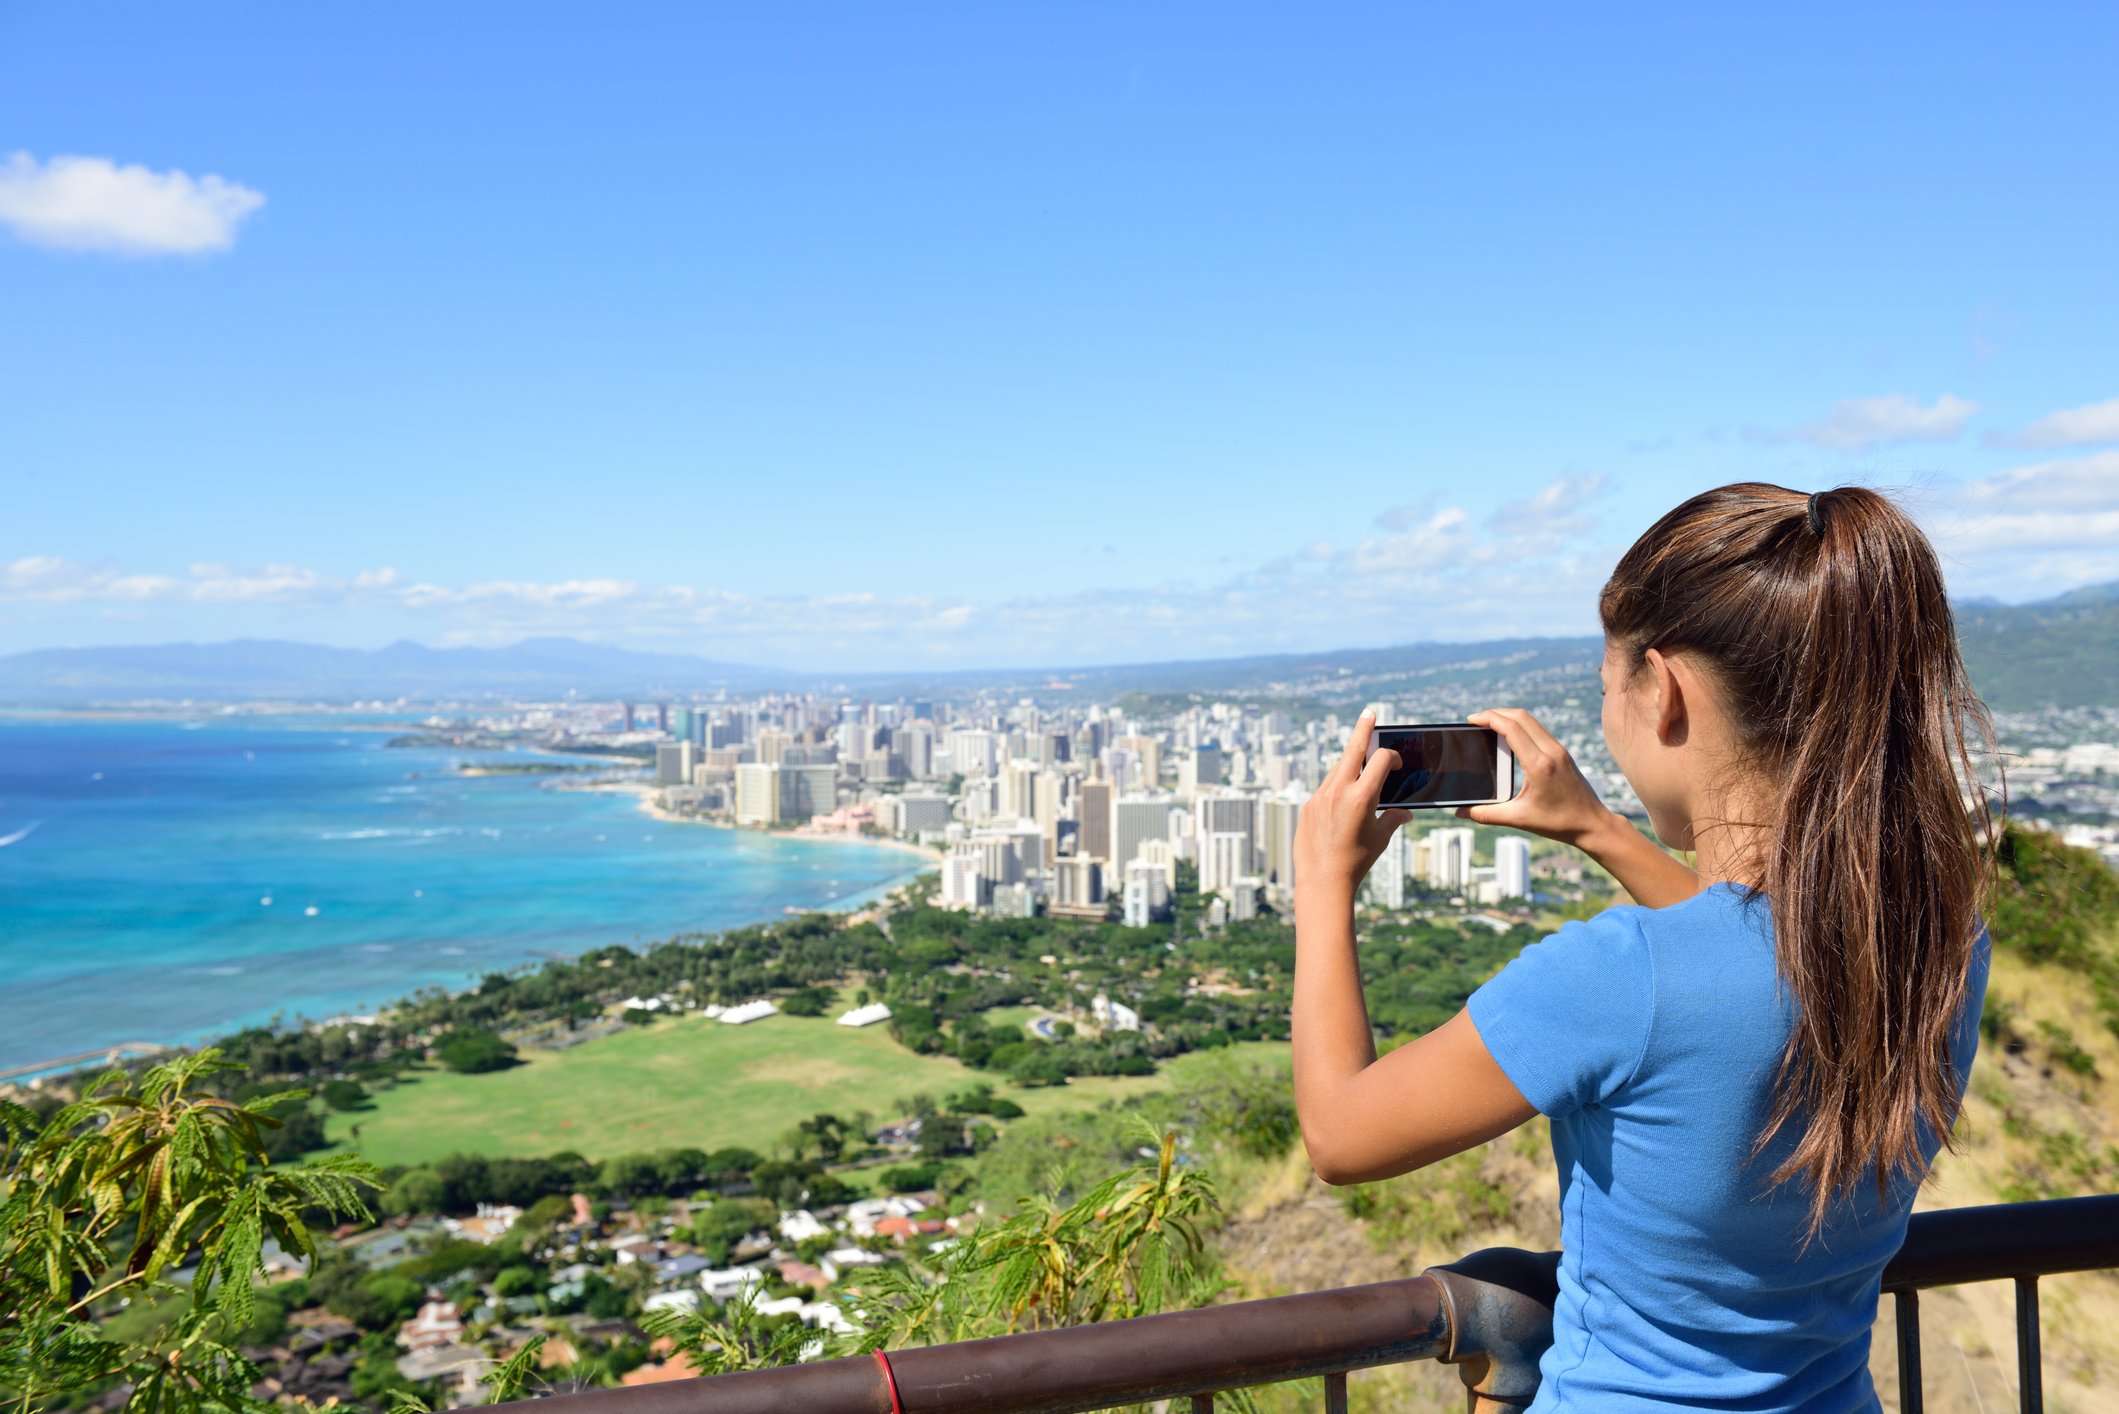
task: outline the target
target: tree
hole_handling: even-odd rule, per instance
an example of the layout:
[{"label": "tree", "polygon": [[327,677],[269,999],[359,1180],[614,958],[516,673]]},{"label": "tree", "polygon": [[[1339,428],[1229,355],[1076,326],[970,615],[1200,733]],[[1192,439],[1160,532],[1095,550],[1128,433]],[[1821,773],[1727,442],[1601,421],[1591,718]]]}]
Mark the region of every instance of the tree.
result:
[{"label": "tree", "polygon": [[496,1274],[493,1283],[494,1293],[503,1299],[535,1292],[542,1285],[539,1273],[528,1265],[514,1265],[504,1268]]},{"label": "tree", "polygon": [[781,1003],[781,1010],[788,1015],[804,1017],[818,1017],[823,1015],[831,1003],[832,993],[827,989],[819,987],[808,987],[794,992]]},{"label": "tree", "polygon": [[369,1096],[365,1088],[356,1082],[342,1079],[332,1079],[323,1085],[319,1093],[324,1102],[334,1110],[347,1111],[358,1109],[367,1104]]},{"label": "tree", "polygon": [[477,1027],[458,1027],[438,1038],[434,1044],[434,1052],[448,1069],[465,1073],[480,1073],[505,1068],[516,1063],[516,1048],[493,1032]]},{"label": "tree", "polygon": [[932,1268],[915,1259],[888,1267],[865,1269],[846,1284],[871,1321],[853,1352],[931,1344],[1097,1322],[1204,1305],[1226,1288],[1201,1231],[1220,1209],[1211,1185],[1202,1173],[1175,1165],[1176,1133],[1163,1133],[1156,1165],[1110,1175],[1064,1207],[1047,1195],[1032,1197],[1018,1214],[951,1246]]},{"label": "tree", "polygon": [[799,1122],[783,1141],[790,1153],[799,1160],[812,1155],[826,1163],[835,1162],[843,1152],[847,1141],[853,1132],[846,1122],[834,1114],[819,1113]]},{"label": "tree", "polygon": [[642,1328],[655,1338],[666,1339],[703,1375],[770,1368],[794,1363],[812,1334],[795,1316],[767,1317],[756,1310],[760,1289],[752,1285],[722,1307],[692,1311],[662,1310],[646,1313],[641,1319]]},{"label": "tree", "polygon": [[[11,1101],[0,1100],[0,1348],[0,1382],[15,1409],[31,1411],[65,1407],[81,1392],[119,1383],[130,1386],[124,1408],[134,1412],[211,1408],[246,1411],[272,1407],[249,1393],[259,1374],[234,1346],[252,1322],[262,1243],[269,1236],[290,1252],[315,1256],[304,1212],[366,1219],[365,1193],[380,1185],[374,1166],[344,1155],[295,1166],[270,1161],[264,1137],[280,1123],[271,1110],[306,1098],[297,1090],[236,1103],[208,1093],[215,1079],[244,1068],[210,1049],[147,1070],[137,1081],[115,1070],[88,1087],[79,1100],[45,1117]],[[174,1323],[132,1341],[109,1337],[91,1317],[109,1302],[177,1294],[162,1273],[193,1252],[197,1255],[188,1308]]]},{"label": "tree", "polygon": [[769,1228],[777,1216],[777,1210],[770,1205],[750,1200],[722,1199],[694,1215],[691,1228],[693,1244],[718,1265],[726,1262],[734,1246],[752,1232]]}]

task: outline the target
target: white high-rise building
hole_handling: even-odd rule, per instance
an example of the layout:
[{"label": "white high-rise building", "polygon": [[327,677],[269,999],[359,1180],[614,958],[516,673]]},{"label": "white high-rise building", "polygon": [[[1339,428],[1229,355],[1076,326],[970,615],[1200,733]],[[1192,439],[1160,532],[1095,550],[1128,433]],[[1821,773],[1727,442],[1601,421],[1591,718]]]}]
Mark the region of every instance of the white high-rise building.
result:
[{"label": "white high-rise building", "polygon": [[1221,783],[1224,778],[1224,763],[1221,749],[1216,745],[1197,745],[1183,755],[1179,762],[1179,794],[1190,795]]},{"label": "white high-rise building", "polygon": [[903,758],[907,775],[914,779],[923,780],[933,777],[935,737],[931,729],[923,724],[893,731],[893,750]]},{"label": "white high-rise building", "polygon": [[1401,910],[1407,903],[1412,848],[1402,829],[1387,844],[1368,874],[1365,885],[1369,902],[1375,907]]},{"label": "white high-rise building", "polygon": [[1148,841],[1165,839],[1168,830],[1172,803],[1167,797],[1140,795],[1121,795],[1114,803],[1112,811],[1112,840],[1111,867],[1120,870],[1139,856],[1142,845]]},{"label": "white high-rise building", "polygon": [[1255,796],[1233,792],[1213,792],[1200,795],[1194,806],[1194,827],[1201,841],[1201,855],[1204,860],[1204,841],[1213,834],[1236,833],[1243,835],[1246,841],[1246,862],[1239,874],[1254,873],[1253,860],[1256,854],[1258,802]]},{"label": "white high-rise building", "polygon": [[828,814],[837,808],[836,766],[826,763],[814,764],[784,765],[779,768],[779,816],[782,820],[800,822],[819,814]]},{"label": "white high-rise building", "polygon": [[1126,866],[1124,877],[1124,920],[1128,927],[1146,927],[1167,917],[1171,896],[1169,866],[1138,858]]},{"label": "white high-rise building", "polygon": [[961,797],[963,819],[972,826],[982,825],[996,817],[999,812],[999,783],[985,776],[965,781]]},{"label": "white high-rise building", "polygon": [[976,848],[960,845],[943,861],[940,902],[942,907],[969,910],[985,908],[991,901],[991,883],[981,871],[982,855]]},{"label": "white high-rise building", "polygon": [[1474,831],[1468,828],[1448,828],[1432,831],[1426,836],[1429,852],[1428,882],[1432,887],[1460,892],[1468,886],[1473,859]]},{"label": "white high-rise building", "polygon": [[952,771],[966,777],[990,777],[996,774],[999,758],[997,741],[993,733],[982,729],[953,729],[947,737],[947,754]]},{"label": "white high-rise building", "polygon": [[1033,809],[1030,816],[1037,824],[1043,839],[1043,856],[1048,862],[1057,858],[1059,827],[1068,799],[1069,776],[1053,770],[1040,770],[1034,779],[1032,793]]},{"label": "white high-rise building", "polygon": [[1012,760],[1003,764],[998,775],[1000,786],[999,812],[1004,818],[1031,819],[1036,817],[1035,787],[1040,770],[1035,762],[1024,760]]},{"label": "white high-rise building", "polygon": [[1050,912],[1056,915],[1098,919],[1105,917],[1107,906],[1102,860],[1078,857],[1058,860],[1054,865],[1054,890]]},{"label": "white high-rise building", "polygon": [[1261,850],[1263,871],[1270,881],[1284,889],[1294,885],[1294,841],[1304,800],[1293,793],[1266,797],[1262,804]]},{"label": "white high-rise building", "polygon": [[1135,786],[1142,790],[1153,791],[1159,786],[1162,754],[1160,742],[1154,737],[1137,733],[1118,737],[1114,745],[1130,753],[1139,764],[1140,775],[1137,781],[1127,781],[1120,784]]},{"label": "white high-rise building", "polygon": [[1022,879],[1021,862],[1013,841],[1005,836],[992,833],[982,833],[972,837],[957,849],[961,852],[966,852],[978,860],[979,871],[989,886],[997,887],[1018,882]]},{"label": "white high-rise building", "polygon": [[689,784],[690,775],[692,743],[686,742],[659,744],[655,747],[655,783],[660,786]]},{"label": "white high-rise building", "polygon": [[1199,886],[1201,891],[1226,893],[1234,889],[1237,880],[1250,875],[1250,836],[1237,831],[1218,831],[1203,835],[1199,841]]},{"label": "white high-rise building", "polygon": [[1519,837],[1509,836],[1498,840],[1496,846],[1496,877],[1497,891],[1500,897],[1521,899],[1530,897],[1529,869],[1531,852],[1528,841]]},{"label": "white high-rise building", "polygon": [[737,824],[763,826],[779,823],[781,794],[779,781],[780,767],[773,764],[746,762],[735,766],[735,794],[734,817]]},{"label": "white high-rise building", "polygon": [[1016,856],[1018,872],[1010,878],[1011,882],[1021,879],[1046,867],[1048,860],[1044,847],[1045,840],[1043,830],[1033,820],[1018,820],[1001,826],[995,832],[1002,838],[1008,841]]},{"label": "white high-rise building", "polygon": [[948,827],[950,816],[950,802],[948,796],[937,793],[918,793],[908,791],[894,798],[894,827],[898,833],[914,837],[927,830],[940,831]]}]

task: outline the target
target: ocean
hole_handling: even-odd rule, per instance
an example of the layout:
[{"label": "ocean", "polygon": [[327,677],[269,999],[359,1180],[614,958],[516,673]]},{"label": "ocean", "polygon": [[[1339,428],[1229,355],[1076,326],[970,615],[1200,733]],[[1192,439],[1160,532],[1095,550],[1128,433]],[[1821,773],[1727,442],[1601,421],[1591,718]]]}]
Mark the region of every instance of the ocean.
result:
[{"label": "ocean", "polygon": [[912,877],[923,861],[906,852],[856,843],[793,839],[651,818],[632,794],[561,789],[554,776],[462,776],[458,764],[532,761],[529,753],[387,747],[392,732],[355,717],[211,717],[187,721],[0,718],[0,1069],[129,1042],[188,1042],[251,1024],[367,1012],[423,986],[462,987],[491,971],[613,943],[645,945],[673,934],[780,919],[787,908],[850,908]]}]

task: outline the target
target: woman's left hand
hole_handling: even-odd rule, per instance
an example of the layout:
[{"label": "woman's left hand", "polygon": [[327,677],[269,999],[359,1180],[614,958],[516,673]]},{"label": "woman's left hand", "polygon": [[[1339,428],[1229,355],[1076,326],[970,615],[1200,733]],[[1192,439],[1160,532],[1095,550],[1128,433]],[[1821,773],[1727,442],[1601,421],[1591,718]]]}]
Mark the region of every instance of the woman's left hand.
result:
[{"label": "woman's left hand", "polygon": [[1377,812],[1385,776],[1400,765],[1397,752],[1386,749],[1367,756],[1375,725],[1374,713],[1365,709],[1355,724],[1343,754],[1301,810],[1294,847],[1297,893],[1352,894],[1398,830],[1412,817],[1404,808]]}]

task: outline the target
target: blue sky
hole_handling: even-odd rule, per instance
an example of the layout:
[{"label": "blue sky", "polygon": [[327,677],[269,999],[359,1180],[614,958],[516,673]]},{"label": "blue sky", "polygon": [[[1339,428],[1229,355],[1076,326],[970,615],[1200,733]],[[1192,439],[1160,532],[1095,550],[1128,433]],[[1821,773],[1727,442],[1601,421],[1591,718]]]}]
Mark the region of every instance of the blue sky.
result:
[{"label": "blue sky", "polygon": [[803,668],[1063,664],[1590,629],[1594,588],[1629,538],[1685,494],[1731,479],[1899,487],[1939,541],[1958,592],[2022,600],[2119,577],[2119,217],[2111,7],[1473,7],[1051,4],[12,6],[0,24],[0,648],[270,635],[346,644],[495,642],[544,631]]}]

